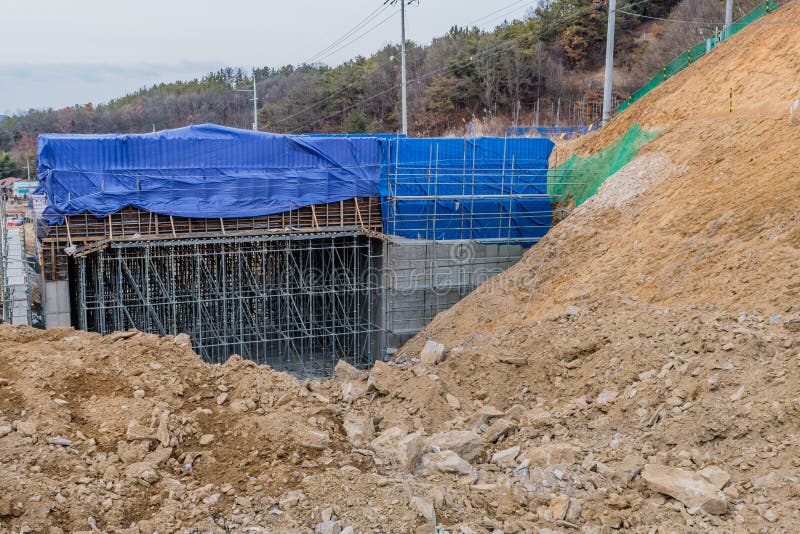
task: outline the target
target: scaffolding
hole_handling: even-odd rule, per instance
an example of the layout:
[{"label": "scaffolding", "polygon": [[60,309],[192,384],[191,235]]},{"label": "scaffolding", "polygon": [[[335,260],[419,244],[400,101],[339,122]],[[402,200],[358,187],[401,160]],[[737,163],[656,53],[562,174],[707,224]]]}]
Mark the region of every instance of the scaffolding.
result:
[{"label": "scaffolding", "polygon": [[106,334],[131,328],[166,335],[189,334],[195,350],[209,362],[222,363],[233,353],[276,369],[310,377],[329,375],[339,358],[361,367],[369,366],[381,351],[380,299],[381,287],[381,243],[360,231],[194,239],[115,243],[76,258],[79,328]]},{"label": "scaffolding", "polygon": [[551,227],[553,198],[547,195],[547,163],[521,150],[518,157],[503,139],[495,159],[477,159],[474,145],[467,139],[448,157],[441,156],[437,140],[418,161],[400,160],[398,150],[387,164],[386,190],[380,197],[362,197],[326,204],[306,206],[278,214],[237,218],[196,218],[161,215],[130,207],[102,218],[87,214],[65,215],[63,225],[40,225],[38,236],[47,317],[103,334],[132,329],[164,335],[188,334],[195,351],[211,363],[222,363],[233,354],[305,377],[330,376],[339,358],[362,368],[387,355],[480,285],[513,265]]}]

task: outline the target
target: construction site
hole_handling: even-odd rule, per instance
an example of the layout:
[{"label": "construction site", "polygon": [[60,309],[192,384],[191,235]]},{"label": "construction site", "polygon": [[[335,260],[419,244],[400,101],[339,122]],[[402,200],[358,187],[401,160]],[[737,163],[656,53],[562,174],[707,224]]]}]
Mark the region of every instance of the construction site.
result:
[{"label": "construction site", "polygon": [[[553,141],[543,137],[276,136],[207,124],[136,135],[41,135],[37,160],[42,188],[31,234],[4,224],[3,316],[0,343],[0,532],[200,532],[417,533],[797,532],[800,528],[800,150],[799,4],[766,3],[683,55],[621,104],[608,124]],[[26,249],[33,250],[37,265],[27,268]],[[31,328],[38,312],[45,328]]]}]

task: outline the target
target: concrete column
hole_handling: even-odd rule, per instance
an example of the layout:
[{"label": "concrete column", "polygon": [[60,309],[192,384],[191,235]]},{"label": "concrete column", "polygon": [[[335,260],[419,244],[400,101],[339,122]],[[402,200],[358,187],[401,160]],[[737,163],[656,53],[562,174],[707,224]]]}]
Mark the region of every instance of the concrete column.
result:
[{"label": "concrete column", "polygon": [[44,322],[46,328],[64,327],[68,327],[72,326],[71,319],[71,305],[68,279],[67,280],[51,281],[44,282],[42,307],[44,312]]}]

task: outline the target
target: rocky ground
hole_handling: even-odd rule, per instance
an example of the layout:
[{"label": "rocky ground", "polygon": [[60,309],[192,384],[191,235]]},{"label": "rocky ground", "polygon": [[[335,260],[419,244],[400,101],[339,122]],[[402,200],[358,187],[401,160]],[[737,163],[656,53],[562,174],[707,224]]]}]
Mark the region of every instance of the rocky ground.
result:
[{"label": "rocky ground", "polygon": [[607,531],[618,529],[635,532],[793,530],[800,520],[795,501],[800,488],[798,450],[800,322],[747,315],[734,317],[710,308],[662,309],[620,295],[614,302],[572,308],[489,340],[479,334],[447,348],[433,341],[419,354],[409,352],[395,363],[379,363],[368,374],[340,363],[335,380],[304,383],[236,358],[221,367],[204,364],[181,336],[172,339],[132,332],[106,337],[63,329],[45,332],[9,326],[0,327],[0,488],[0,523],[9,532],[221,532],[227,530],[258,532],[408,532],[488,532]]},{"label": "rocky ground", "polygon": [[[184,335],[169,339],[130,331],[105,337],[66,329],[38,330],[0,325],[0,532],[316,532],[548,533],[795,532],[800,531],[800,304],[800,161],[798,95],[800,40],[794,33],[800,5],[789,2],[665,83],[597,133],[558,148],[560,152],[587,154],[608,145],[635,123],[663,131],[589,201],[556,226],[516,267],[493,279],[436,320],[389,361],[362,372],[342,363],[331,381],[302,381],[234,357],[223,366],[203,364]],[[735,113],[727,111],[730,87],[735,90]]]}]

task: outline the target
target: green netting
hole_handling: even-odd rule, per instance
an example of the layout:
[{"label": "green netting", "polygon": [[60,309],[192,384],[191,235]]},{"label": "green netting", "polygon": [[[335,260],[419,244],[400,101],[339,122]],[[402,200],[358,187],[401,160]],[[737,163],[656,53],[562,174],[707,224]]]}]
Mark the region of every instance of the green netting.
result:
[{"label": "green netting", "polygon": [[588,157],[581,157],[574,155],[562,164],[548,171],[548,194],[557,201],[564,201],[570,197],[574,198],[575,206],[580,205],[593,195],[604,181],[633,159],[643,145],[659,135],[659,131],[646,132],[636,123],[632,128],[608,147]]},{"label": "green netting", "polygon": [[617,107],[617,112],[622,112],[630,106],[663,82],[676,74],[704,55],[708,53],[721,43],[735,34],[748,25],[776,9],[779,5],[777,1],[767,0],[759,5],[751,11],[718,34],[705,40],[683,53],[670,63],[664,66],[661,72],[649,81]]}]

